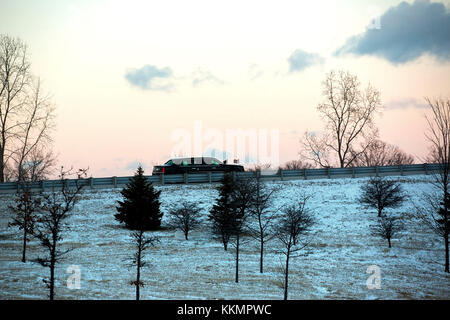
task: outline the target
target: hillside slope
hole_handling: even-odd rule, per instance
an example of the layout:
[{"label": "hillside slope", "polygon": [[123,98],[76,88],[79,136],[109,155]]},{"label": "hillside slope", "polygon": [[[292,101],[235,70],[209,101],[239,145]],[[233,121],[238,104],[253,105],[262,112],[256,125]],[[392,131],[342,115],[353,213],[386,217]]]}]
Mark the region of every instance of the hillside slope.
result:
[{"label": "hillside slope", "polygon": [[[315,213],[316,222],[310,235],[310,245],[303,255],[292,260],[290,278],[289,299],[450,299],[450,276],[444,273],[444,242],[425,227],[413,214],[413,201],[419,201],[421,192],[430,188],[427,176],[401,177],[404,188],[410,197],[398,211],[403,215],[406,227],[399,239],[393,240],[393,248],[388,249],[386,241],[370,234],[369,226],[377,221],[376,212],[361,207],[356,201],[360,186],[367,179],[313,180],[272,183],[282,187],[276,201],[276,207],[294,201],[298,192],[305,190],[313,195],[310,204]],[[234,283],[234,251],[232,247],[226,253],[221,244],[212,238],[206,216],[217,195],[214,185],[179,185],[156,187],[161,190],[162,210],[166,210],[168,204],[184,199],[196,201],[205,209],[203,226],[192,234],[187,242],[180,232],[165,230],[157,232],[162,241],[146,255],[151,267],[144,269],[142,277],[146,284],[141,293],[141,299],[283,299],[282,257],[275,253],[277,241],[268,243],[265,259],[265,274],[259,274],[259,254],[257,241],[247,237],[241,246],[240,283]],[[70,219],[71,228],[61,245],[75,248],[57,268],[56,299],[134,299],[134,288],[128,284],[133,278],[134,268],[128,268],[131,251],[129,231],[121,227],[114,218],[116,201],[121,198],[119,190],[93,190],[86,188]],[[8,228],[9,216],[7,206],[12,203],[13,195],[0,195],[0,299],[46,299],[48,292],[42,280],[48,277],[48,270],[33,262],[21,263],[21,233],[16,229]],[[381,290],[369,290],[366,285],[367,269],[371,264],[381,267]],[[81,290],[71,290],[66,287],[68,265],[78,265],[81,271]],[[28,256],[29,260],[38,257],[40,250],[34,239],[29,243]]]}]

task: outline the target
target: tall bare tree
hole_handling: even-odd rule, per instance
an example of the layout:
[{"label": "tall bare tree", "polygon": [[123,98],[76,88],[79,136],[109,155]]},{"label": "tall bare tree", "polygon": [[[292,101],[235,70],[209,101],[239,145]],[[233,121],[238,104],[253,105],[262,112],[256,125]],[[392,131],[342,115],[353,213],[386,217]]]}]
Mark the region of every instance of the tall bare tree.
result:
[{"label": "tall bare tree", "polygon": [[[50,142],[52,141],[51,134],[54,128],[54,113],[55,109],[50,99],[50,96],[42,93],[41,82],[38,77],[31,82],[30,89],[30,95],[27,100],[22,111],[22,122],[17,131],[16,140],[16,145],[12,157],[18,181],[35,180],[42,178],[43,168],[49,169],[54,163],[55,159],[51,151],[46,150]],[[41,172],[41,177],[35,173]]]},{"label": "tall bare tree", "polygon": [[430,144],[430,152],[426,162],[439,164],[439,170],[433,176],[432,182],[434,187],[433,191],[423,194],[425,205],[419,208],[418,213],[425,223],[430,226],[433,231],[444,239],[445,249],[445,272],[449,272],[449,242],[450,220],[450,195],[449,197],[450,170],[450,99],[435,99],[425,98],[431,110],[430,115],[425,116],[429,128],[425,134],[426,138]]},{"label": "tall bare tree", "polygon": [[5,182],[5,168],[9,158],[13,155],[14,149],[11,144],[16,137],[23,123],[22,115],[27,101],[26,97],[30,78],[30,65],[27,55],[27,48],[25,44],[22,40],[5,35],[0,35],[0,182]]},{"label": "tall bare tree", "polygon": [[39,154],[40,167],[50,167],[54,161],[52,153],[46,150],[51,139],[51,134],[54,127],[54,115],[55,109],[48,94],[43,94],[40,78],[35,78],[31,75],[26,46],[22,40],[5,35],[0,35],[0,182],[4,182],[6,177],[20,181],[24,180],[24,172],[32,167],[30,160],[35,160]]},{"label": "tall bare tree", "polygon": [[[328,74],[323,84],[325,100],[318,105],[317,109],[325,123],[325,132],[321,137],[313,132],[306,132],[302,142],[303,146],[301,156],[308,160],[314,161],[318,165],[323,167],[332,166],[336,164],[341,168],[350,166],[359,155],[365,151],[371,140],[377,137],[377,131],[374,124],[374,117],[381,107],[380,92],[374,88],[369,84],[365,90],[361,89],[361,85],[357,77],[347,72],[342,71],[336,72],[333,71]],[[359,146],[363,140],[369,141],[366,145]]]}]

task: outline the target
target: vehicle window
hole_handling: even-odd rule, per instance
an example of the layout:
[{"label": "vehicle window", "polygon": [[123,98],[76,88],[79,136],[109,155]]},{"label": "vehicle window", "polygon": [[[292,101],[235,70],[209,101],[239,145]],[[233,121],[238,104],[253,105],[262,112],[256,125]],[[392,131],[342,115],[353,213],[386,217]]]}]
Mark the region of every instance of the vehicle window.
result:
[{"label": "vehicle window", "polygon": [[219,165],[221,164],[221,161],[215,158],[209,157],[205,157],[204,159],[204,163],[206,164]]},{"label": "vehicle window", "polygon": [[172,159],[173,163],[177,165],[181,165],[185,166],[190,164],[191,162],[191,158],[179,158],[177,159]]},{"label": "vehicle window", "polygon": [[173,161],[171,160],[170,160],[166,162],[165,165],[170,165],[168,166],[173,165]]}]

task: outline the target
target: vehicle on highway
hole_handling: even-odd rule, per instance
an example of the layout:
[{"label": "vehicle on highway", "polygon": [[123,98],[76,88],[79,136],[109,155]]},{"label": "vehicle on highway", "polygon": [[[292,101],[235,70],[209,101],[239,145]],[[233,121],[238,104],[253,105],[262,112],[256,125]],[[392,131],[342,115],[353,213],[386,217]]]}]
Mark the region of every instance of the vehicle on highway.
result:
[{"label": "vehicle on highway", "polygon": [[165,164],[156,166],[153,167],[153,175],[168,174],[200,173],[203,172],[244,172],[244,167],[240,165],[236,164],[227,164],[226,160],[223,162],[215,158],[211,157],[191,157],[189,158],[176,158],[168,160]]}]

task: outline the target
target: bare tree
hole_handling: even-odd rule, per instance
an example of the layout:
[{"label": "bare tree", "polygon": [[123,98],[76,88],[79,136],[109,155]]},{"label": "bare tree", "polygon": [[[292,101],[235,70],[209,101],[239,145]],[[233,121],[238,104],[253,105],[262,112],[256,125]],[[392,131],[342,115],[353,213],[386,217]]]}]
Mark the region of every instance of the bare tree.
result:
[{"label": "bare tree", "polygon": [[286,162],[285,165],[280,167],[281,170],[294,170],[309,169],[313,168],[313,165],[311,163],[305,162],[301,160],[293,160]]},{"label": "bare tree", "polygon": [[408,165],[414,163],[414,157],[406,153],[396,146],[377,139],[371,141],[371,143],[364,142],[362,146],[367,145],[363,152],[358,155],[360,156],[352,155],[356,156],[352,166],[380,166],[403,165]]},{"label": "bare tree", "polygon": [[439,171],[433,175],[432,183],[435,189],[432,192],[423,194],[427,206],[419,208],[418,213],[425,223],[430,226],[433,231],[444,239],[445,249],[445,272],[450,272],[449,267],[449,242],[450,217],[449,211],[450,209],[449,192],[450,154],[450,99],[435,99],[425,98],[431,110],[430,116],[425,116],[428,125],[428,129],[425,134],[426,138],[430,144],[430,153],[428,157],[428,162],[439,164]]},{"label": "bare tree", "polygon": [[305,236],[314,223],[311,213],[307,206],[308,201],[310,197],[304,194],[299,200],[297,204],[286,207],[283,211],[283,216],[280,222],[277,232],[277,237],[282,247],[279,252],[285,255],[284,280],[284,300],[287,300],[288,296],[289,264],[290,259],[296,256],[298,252],[306,247],[308,243],[299,241],[301,236]]},{"label": "bare tree", "polygon": [[[56,157],[51,150],[46,150],[44,146],[30,151],[20,166],[14,170],[15,175],[14,175],[21,185],[25,185],[30,184],[33,182],[40,181],[48,179],[49,175],[53,173],[56,162]],[[18,180],[20,175],[20,180]]]},{"label": "bare tree", "polygon": [[384,208],[395,208],[401,205],[405,198],[402,188],[400,183],[394,180],[383,178],[385,177],[372,177],[368,182],[361,187],[361,194],[358,200],[361,204],[365,204],[371,207],[376,208],[378,213],[378,217],[382,217]]},{"label": "bare tree", "polygon": [[17,195],[14,206],[8,206],[14,215],[10,224],[9,222],[9,226],[14,227],[18,227],[20,231],[23,229],[22,262],[26,262],[26,256],[27,242],[30,241],[30,235],[33,235],[34,231],[34,227],[37,219],[36,211],[39,209],[41,202],[40,198],[34,195],[29,188],[25,187]]},{"label": "bare tree", "polygon": [[[365,90],[361,90],[359,81],[357,77],[347,72],[342,71],[336,72],[333,71],[328,74],[324,83],[324,91],[325,101],[318,105],[317,109],[326,123],[325,132],[321,137],[313,132],[306,132],[302,142],[303,146],[301,156],[306,159],[310,160],[323,167],[333,166],[337,158],[337,164],[340,168],[351,166],[354,161],[368,146],[371,140],[377,137],[377,131],[374,124],[374,116],[381,109],[380,93],[369,84]],[[368,141],[367,145],[363,145],[358,149],[359,144],[364,140]]]},{"label": "bare tree", "polygon": [[398,217],[383,215],[378,219],[377,224],[371,227],[373,235],[380,236],[388,241],[388,247],[391,248],[391,239],[395,237],[398,233],[404,229],[404,225],[403,224]]},{"label": "bare tree", "polygon": [[14,161],[17,174],[17,180],[20,182],[27,179],[34,180],[33,174],[38,172],[42,173],[43,168],[49,168],[54,164],[55,160],[51,152],[45,150],[52,140],[50,135],[54,128],[54,113],[55,109],[48,96],[42,93],[40,78],[37,78],[30,87],[31,93],[29,98],[26,102],[22,111],[22,122],[17,131],[16,140],[16,147],[12,155],[12,160]]},{"label": "bare tree", "polygon": [[86,185],[82,178],[86,176],[87,169],[80,169],[77,173],[77,178],[74,182],[74,185],[71,187],[66,177],[73,174],[72,170],[65,170],[62,166],[60,171],[61,189],[55,190],[47,194],[42,194],[42,201],[39,214],[34,233],[35,237],[39,240],[41,245],[47,252],[47,256],[36,259],[42,266],[50,268],[50,279],[46,283],[49,289],[49,296],[50,300],[54,300],[55,274],[55,268],[57,263],[61,261],[68,252],[72,250],[71,248],[63,250],[59,249],[59,244],[68,228],[67,221],[77,201],[82,188]]},{"label": "bare tree", "polygon": [[182,201],[180,204],[173,206],[169,213],[170,220],[168,225],[173,228],[178,229],[182,231],[184,235],[186,240],[188,240],[188,236],[190,231],[196,228],[200,223],[199,219],[201,212],[201,208],[195,203],[186,201]]},{"label": "bare tree", "polygon": [[272,226],[275,216],[275,210],[273,207],[273,198],[278,189],[273,187],[269,189],[266,183],[261,180],[261,176],[257,175],[254,184],[254,194],[250,210],[250,216],[256,220],[256,228],[249,224],[249,231],[251,236],[259,241],[260,245],[260,273],[263,273],[264,247],[266,243],[274,238],[275,234]]},{"label": "bare tree", "polygon": [[131,234],[132,240],[136,250],[133,256],[133,263],[136,267],[136,280],[132,280],[130,284],[135,286],[136,290],[136,300],[140,300],[140,288],[144,286],[144,282],[141,279],[141,269],[146,266],[147,266],[147,262],[144,260],[145,256],[145,251],[152,246],[154,246],[156,242],[159,242],[159,238],[155,236],[146,236],[145,231],[142,229],[137,231],[133,231]]},{"label": "bare tree", "polygon": [[0,35],[0,182],[4,182],[7,178],[14,178],[21,182],[25,167],[32,157],[36,158],[39,154],[43,156],[40,160],[41,163],[47,160],[50,153],[46,152],[42,153],[51,141],[51,134],[54,127],[54,113],[55,109],[48,94],[43,94],[40,78],[33,78],[30,72],[30,66],[27,55],[27,47],[20,39],[16,39],[6,35]]},{"label": "bare tree", "polygon": [[262,164],[255,164],[251,167],[246,168],[246,171],[251,172],[258,172],[270,170],[272,166],[270,163],[266,163]]},{"label": "bare tree", "polygon": [[26,104],[27,88],[30,81],[30,64],[27,57],[27,47],[21,40],[5,35],[0,35],[0,182],[6,181],[4,176],[6,164],[13,153],[15,148],[12,145],[13,140],[17,137],[18,132],[23,123],[22,114]]}]

